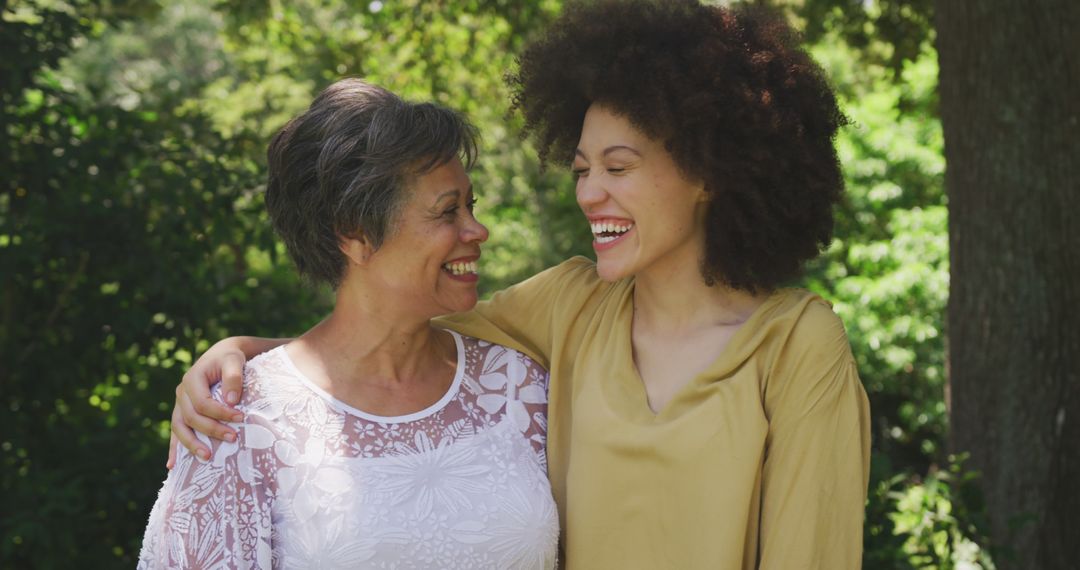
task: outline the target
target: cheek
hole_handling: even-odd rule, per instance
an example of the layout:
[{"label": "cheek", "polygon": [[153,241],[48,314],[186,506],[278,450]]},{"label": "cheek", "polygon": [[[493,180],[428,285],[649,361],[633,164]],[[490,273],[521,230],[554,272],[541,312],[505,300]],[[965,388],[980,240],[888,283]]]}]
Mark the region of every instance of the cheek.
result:
[{"label": "cheek", "polygon": [[643,221],[648,225],[655,225],[666,226],[670,220],[674,205],[666,197],[663,185],[654,178],[645,180],[637,184],[627,184],[622,193],[628,209],[633,208],[630,212],[636,220]]},{"label": "cheek", "polygon": [[425,236],[421,241],[416,244],[416,249],[413,250],[415,255],[423,251],[425,256],[432,265],[441,265],[450,255],[454,250],[459,240],[459,235],[457,227],[447,224],[434,229]]},{"label": "cheek", "polygon": [[685,187],[675,186],[666,186],[658,184],[652,188],[652,192],[648,199],[642,202],[647,205],[647,214],[650,222],[651,230],[659,233],[671,235],[673,239],[677,236],[683,236],[694,231],[698,223],[697,207],[698,203],[693,193],[688,191]]},{"label": "cheek", "polygon": [[435,246],[438,242],[437,237],[433,232],[420,230],[398,235],[398,239],[394,244],[394,250],[386,253],[392,253],[402,274],[401,278],[407,280],[415,280],[421,275],[430,273],[432,266],[436,264],[440,255]]}]

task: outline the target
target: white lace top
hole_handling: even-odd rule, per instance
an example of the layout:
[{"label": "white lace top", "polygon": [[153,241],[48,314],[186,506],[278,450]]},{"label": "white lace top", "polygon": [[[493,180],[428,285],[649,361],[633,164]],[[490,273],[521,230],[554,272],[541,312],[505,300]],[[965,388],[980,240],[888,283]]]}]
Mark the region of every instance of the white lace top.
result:
[{"label": "white lace top", "polygon": [[298,372],[282,346],[255,358],[245,366],[243,399],[238,407],[244,414],[237,443],[209,441],[214,452],[210,462],[201,462],[182,448],[153,508],[140,555],[139,568],[471,568],[552,568],[555,564],[559,522],[547,478],[545,457],[547,372],[515,350],[455,334],[459,360],[452,385],[441,400],[424,410],[406,416],[380,417],[362,412],[331,397]]}]

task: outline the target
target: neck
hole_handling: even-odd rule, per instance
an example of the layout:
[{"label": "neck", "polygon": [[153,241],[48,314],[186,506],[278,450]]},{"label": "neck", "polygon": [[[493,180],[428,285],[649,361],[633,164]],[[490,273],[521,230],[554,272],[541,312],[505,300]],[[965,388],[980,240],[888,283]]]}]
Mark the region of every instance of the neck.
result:
[{"label": "neck", "polygon": [[387,296],[344,285],[338,292],[334,309],[330,316],[296,340],[297,348],[317,357],[328,377],[336,382],[361,380],[385,385],[421,381],[432,377],[430,371],[453,365],[456,358],[456,351],[451,336],[432,327],[427,317],[409,313],[386,301]]},{"label": "neck", "polygon": [[767,297],[764,293],[752,294],[719,284],[708,286],[700,272],[700,252],[692,250],[681,256],[667,256],[664,261],[654,263],[636,275],[633,295],[635,328],[642,327],[648,330],[667,334],[694,333],[703,329],[720,326],[736,326],[745,322]]}]

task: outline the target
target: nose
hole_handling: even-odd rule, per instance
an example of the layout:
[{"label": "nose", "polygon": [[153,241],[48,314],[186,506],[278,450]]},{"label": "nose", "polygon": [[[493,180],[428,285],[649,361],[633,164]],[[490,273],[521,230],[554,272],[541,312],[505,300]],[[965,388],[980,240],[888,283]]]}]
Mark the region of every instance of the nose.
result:
[{"label": "nose", "polygon": [[467,217],[463,227],[460,232],[460,240],[466,243],[481,243],[486,242],[489,236],[489,232],[485,225],[481,223],[470,213]]},{"label": "nose", "polygon": [[608,195],[598,176],[583,176],[578,178],[576,189],[576,199],[582,211],[587,213],[605,201]]}]

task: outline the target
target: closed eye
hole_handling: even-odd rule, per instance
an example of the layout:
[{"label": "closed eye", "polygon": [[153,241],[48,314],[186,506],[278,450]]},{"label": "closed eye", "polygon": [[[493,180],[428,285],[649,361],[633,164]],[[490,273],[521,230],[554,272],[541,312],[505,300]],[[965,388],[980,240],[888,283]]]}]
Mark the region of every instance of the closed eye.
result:
[{"label": "closed eye", "polygon": [[[455,218],[461,207],[455,204],[443,211],[442,216],[448,218]],[[474,211],[474,208],[478,200],[474,195],[466,203],[466,208],[470,213]]]}]

